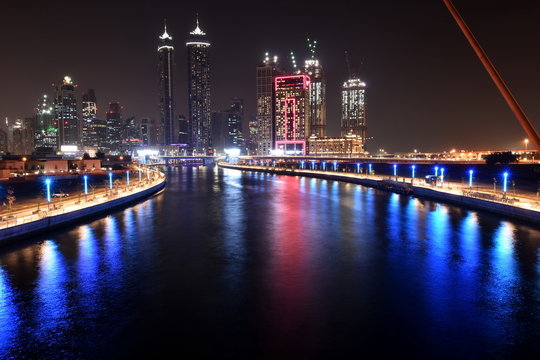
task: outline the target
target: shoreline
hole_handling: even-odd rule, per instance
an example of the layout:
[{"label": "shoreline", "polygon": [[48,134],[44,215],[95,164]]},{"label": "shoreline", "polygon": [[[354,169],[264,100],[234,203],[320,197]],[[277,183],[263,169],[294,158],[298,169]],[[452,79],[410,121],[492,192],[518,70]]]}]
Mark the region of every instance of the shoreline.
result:
[{"label": "shoreline", "polygon": [[8,245],[17,240],[31,237],[57,228],[63,226],[80,222],[86,219],[93,218],[137,202],[161,191],[166,186],[166,179],[164,175],[160,175],[158,181],[143,189],[102,202],[97,202],[88,206],[54,215],[46,216],[42,218],[37,215],[38,219],[11,226],[6,225],[6,227],[0,229],[0,246]]},{"label": "shoreline", "polygon": [[319,171],[279,168],[269,168],[257,166],[238,165],[219,162],[218,166],[225,168],[243,171],[251,171],[271,173],[279,175],[300,176],[347,182],[396,193],[410,195],[417,197],[448,203],[476,210],[485,211],[513,219],[527,222],[538,226],[540,223],[540,210],[528,209],[497,201],[492,201],[476,197],[467,196],[463,194],[453,193],[441,190],[437,188],[415,185],[408,182],[402,182],[386,179],[373,179],[349,173],[343,173],[323,172]]}]

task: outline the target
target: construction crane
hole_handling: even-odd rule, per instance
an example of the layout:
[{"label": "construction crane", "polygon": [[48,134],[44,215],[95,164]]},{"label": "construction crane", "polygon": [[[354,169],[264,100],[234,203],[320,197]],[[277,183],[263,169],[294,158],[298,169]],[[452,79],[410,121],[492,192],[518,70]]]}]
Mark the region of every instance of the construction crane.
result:
[{"label": "construction crane", "polygon": [[540,138],[524,112],[514,97],[498,72],[486,54],[458,11],[450,0],[443,0],[444,3],[480,60],[500,92],[522,127],[527,135],[528,139],[532,141],[539,153],[540,153]]}]

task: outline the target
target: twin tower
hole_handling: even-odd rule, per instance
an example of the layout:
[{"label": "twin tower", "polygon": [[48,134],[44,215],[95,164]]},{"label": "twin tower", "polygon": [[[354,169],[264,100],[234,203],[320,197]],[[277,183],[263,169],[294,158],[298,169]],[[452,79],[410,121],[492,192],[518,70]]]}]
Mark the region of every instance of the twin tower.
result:
[{"label": "twin tower", "polygon": [[166,25],[163,33],[159,38],[158,52],[159,56],[159,84],[160,122],[158,126],[158,142],[163,145],[179,145],[191,150],[196,154],[210,154],[212,150],[211,129],[211,106],[209,49],[211,45],[205,33],[201,30],[197,19],[196,29],[190,32],[186,43],[188,59],[188,104],[189,112],[187,120],[175,118],[174,87],[173,79],[174,53],[173,38],[167,32]]}]

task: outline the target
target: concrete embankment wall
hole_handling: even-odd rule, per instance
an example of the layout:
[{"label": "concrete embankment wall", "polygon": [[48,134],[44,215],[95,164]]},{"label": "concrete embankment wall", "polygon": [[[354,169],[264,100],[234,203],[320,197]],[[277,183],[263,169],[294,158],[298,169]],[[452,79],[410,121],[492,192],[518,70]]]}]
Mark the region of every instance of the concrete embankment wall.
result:
[{"label": "concrete embankment wall", "polygon": [[0,245],[4,245],[18,239],[27,237],[51,230],[58,227],[78,222],[84,219],[90,218],[133,203],[151,195],[159,191],[165,187],[166,181],[162,181],[161,183],[157,184],[152,187],[134,194],[105,202],[79,210],[53,216],[46,217],[42,219],[10,227],[4,229],[0,229]]},{"label": "concrete embankment wall", "polygon": [[428,188],[416,186],[406,183],[384,180],[380,180],[356,178],[351,177],[337,173],[320,174],[307,171],[296,171],[285,169],[276,169],[272,168],[264,169],[254,169],[250,167],[223,164],[219,164],[221,167],[240,170],[265,172],[282,175],[302,176],[319,178],[329,180],[343,181],[362,185],[387,191],[409,194],[421,198],[425,198],[453,204],[470,208],[498,214],[506,217],[520,220],[540,225],[540,212],[496,202],[460,195],[443,192]]}]

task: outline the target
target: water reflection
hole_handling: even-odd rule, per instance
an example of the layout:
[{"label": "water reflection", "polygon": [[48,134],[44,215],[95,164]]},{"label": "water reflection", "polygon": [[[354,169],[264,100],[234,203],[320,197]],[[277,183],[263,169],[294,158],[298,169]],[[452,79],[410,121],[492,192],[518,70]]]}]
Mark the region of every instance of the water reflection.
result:
[{"label": "water reflection", "polygon": [[61,340],[62,334],[68,328],[70,317],[68,306],[68,289],[67,284],[69,280],[67,268],[63,254],[59,251],[57,243],[48,239],[40,246],[39,275],[36,290],[37,307],[36,314],[36,328],[35,337],[42,339],[47,339],[47,342],[54,343]]},{"label": "water reflection", "polygon": [[19,317],[17,312],[17,308],[15,304],[16,298],[8,277],[8,273],[0,265],[0,358],[6,358],[18,335],[19,327]]},{"label": "water reflection", "polygon": [[100,293],[98,268],[100,256],[97,241],[92,228],[88,225],[84,225],[79,228],[79,256],[77,264],[78,276],[77,282],[79,287],[79,291],[78,296],[82,312],[88,316],[92,316],[100,309],[99,293]]}]

